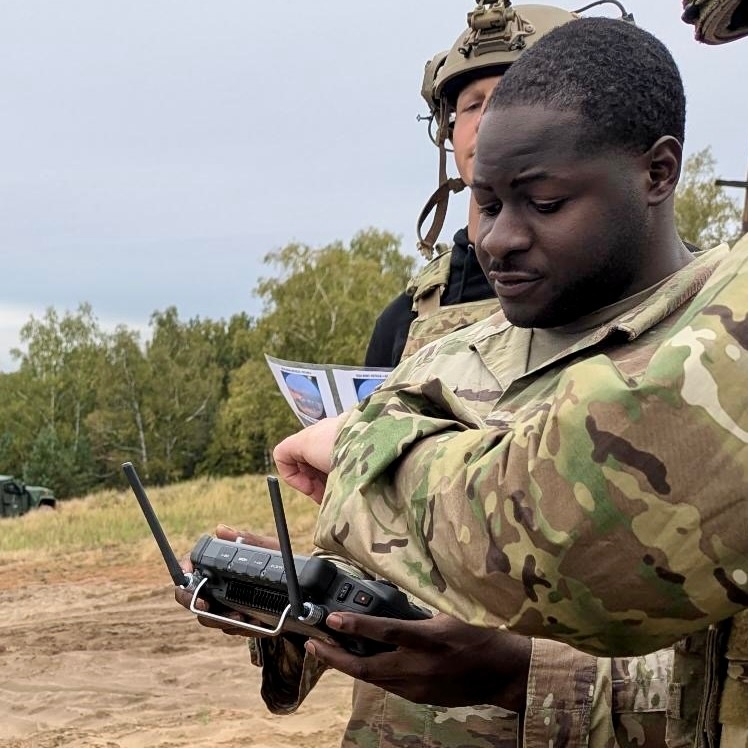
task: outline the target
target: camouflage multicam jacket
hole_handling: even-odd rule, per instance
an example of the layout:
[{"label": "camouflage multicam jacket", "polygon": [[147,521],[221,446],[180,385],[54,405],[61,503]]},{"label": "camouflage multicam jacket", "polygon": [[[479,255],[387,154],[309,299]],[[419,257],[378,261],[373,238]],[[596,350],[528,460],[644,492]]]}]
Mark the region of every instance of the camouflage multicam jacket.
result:
[{"label": "camouflage multicam jacket", "polygon": [[[354,684],[352,715],[343,739],[343,748],[358,746],[400,747],[405,745],[432,746],[470,745],[480,747],[517,745],[522,731],[525,746],[547,746],[551,741],[558,745],[637,746],[661,745],[666,731],[672,739],[685,729],[685,722],[679,719],[680,712],[668,707],[671,684],[672,650],[662,650],[642,657],[599,659],[550,640],[534,639],[525,720],[519,725],[516,715],[488,705],[453,709],[413,703],[361,681]],[[450,252],[443,252],[428,264],[408,292],[414,296],[419,315],[412,325],[404,357],[414,354],[420,347],[441,337],[451,329],[460,329],[500,308],[496,299],[439,307],[439,290],[446,285],[450,266]],[[250,644],[254,663],[263,666],[263,697],[272,712],[289,713],[297,709],[323,672],[315,659],[306,656],[301,639],[290,637]],[[330,557],[353,573],[359,571],[339,557]]]},{"label": "camouflage multicam jacket", "polygon": [[704,672],[704,651],[724,654],[725,628],[707,628],[748,606],[748,527],[744,486],[748,484],[748,404],[745,392],[748,352],[748,240],[730,253],[723,246],[704,254],[668,280],[642,304],[601,327],[542,366],[515,379],[507,377],[506,361],[528,349],[530,331],[512,327],[499,314],[424,348],[395,370],[386,384],[350,415],[339,434],[315,540],[320,547],[346,556],[414,593],[431,605],[474,625],[503,626],[527,634],[560,640],[591,653],[624,655],[650,651],[687,636],[676,648],[676,675],[668,690],[673,729],[683,728],[681,737],[670,734],[669,745],[708,744],[718,739],[718,716],[724,745],[744,745],[748,736],[748,626],[736,618],[730,638],[726,686],[719,692],[719,669],[707,670],[707,679],[722,700],[721,714],[714,697],[688,686],[695,669]]}]

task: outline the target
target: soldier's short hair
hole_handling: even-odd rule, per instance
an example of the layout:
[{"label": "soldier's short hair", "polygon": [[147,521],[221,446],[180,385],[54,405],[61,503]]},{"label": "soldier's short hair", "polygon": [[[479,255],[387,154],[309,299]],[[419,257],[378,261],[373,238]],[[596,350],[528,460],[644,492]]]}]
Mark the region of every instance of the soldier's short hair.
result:
[{"label": "soldier's short hair", "polygon": [[683,143],[685,126],[685,97],[681,77],[673,57],[664,45],[650,33],[628,22],[594,16],[563,25],[548,33],[512,65],[491,97],[487,109],[494,109],[517,105],[538,105],[551,109],[578,113],[585,119],[585,130],[580,147],[593,151],[610,148],[621,149],[627,152],[644,153],[662,136],[671,135]]}]

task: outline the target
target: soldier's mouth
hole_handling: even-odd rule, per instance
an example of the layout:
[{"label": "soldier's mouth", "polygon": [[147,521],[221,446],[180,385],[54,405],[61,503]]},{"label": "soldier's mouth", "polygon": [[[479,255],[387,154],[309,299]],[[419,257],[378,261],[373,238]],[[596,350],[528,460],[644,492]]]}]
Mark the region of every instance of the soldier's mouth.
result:
[{"label": "soldier's mouth", "polygon": [[529,292],[535,288],[542,280],[542,276],[532,274],[516,272],[491,272],[488,279],[492,281],[496,294],[501,297],[513,298]]}]

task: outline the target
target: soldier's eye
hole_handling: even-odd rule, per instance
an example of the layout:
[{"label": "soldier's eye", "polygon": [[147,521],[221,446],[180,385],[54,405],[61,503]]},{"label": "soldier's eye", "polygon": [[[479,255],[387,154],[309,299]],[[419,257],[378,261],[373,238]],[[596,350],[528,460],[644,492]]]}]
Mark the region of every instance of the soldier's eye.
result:
[{"label": "soldier's eye", "polygon": [[479,211],[481,215],[489,217],[496,217],[500,213],[502,206],[501,202],[497,201],[489,204],[479,206]]},{"label": "soldier's eye", "polygon": [[565,201],[564,200],[546,201],[531,201],[532,205],[537,212],[543,214],[548,214],[556,212],[561,208]]}]

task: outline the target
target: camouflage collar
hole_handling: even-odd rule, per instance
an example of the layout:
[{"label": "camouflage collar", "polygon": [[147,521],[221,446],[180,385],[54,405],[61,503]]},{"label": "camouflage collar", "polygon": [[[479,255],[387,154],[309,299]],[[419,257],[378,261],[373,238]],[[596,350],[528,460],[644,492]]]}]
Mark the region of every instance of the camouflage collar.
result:
[{"label": "camouflage collar", "polygon": [[720,262],[725,259],[729,251],[728,244],[722,244],[712,249],[702,252],[690,263],[672,276],[648,298],[636,307],[611,322],[611,329],[622,330],[631,341],[661,321],[674,312],[699,292]]},{"label": "camouflage collar", "polygon": [[597,328],[571,346],[532,371],[526,371],[531,341],[531,330],[516,327],[499,315],[494,315],[483,323],[483,331],[477,331],[471,345],[495,376],[504,391],[515,381],[526,374],[530,374],[597,344],[615,334],[622,334],[627,341],[632,341],[675,312],[699,292],[720,262],[728,255],[729,249],[726,243],[701,253],[690,263],[672,276],[640,304]]}]

